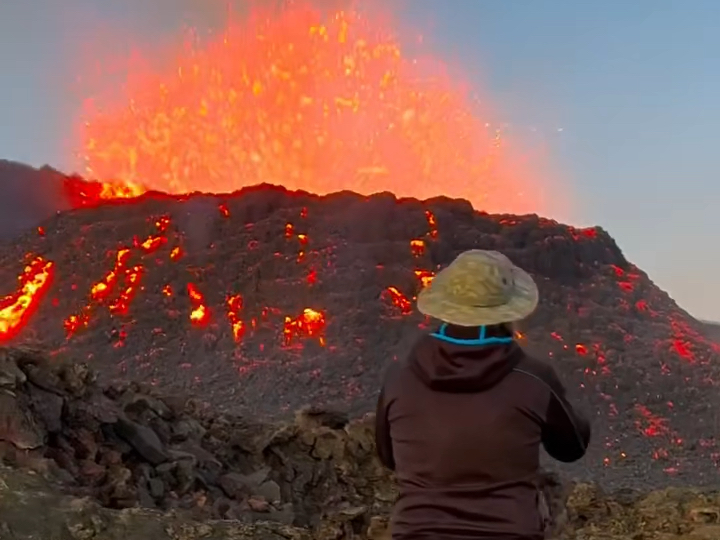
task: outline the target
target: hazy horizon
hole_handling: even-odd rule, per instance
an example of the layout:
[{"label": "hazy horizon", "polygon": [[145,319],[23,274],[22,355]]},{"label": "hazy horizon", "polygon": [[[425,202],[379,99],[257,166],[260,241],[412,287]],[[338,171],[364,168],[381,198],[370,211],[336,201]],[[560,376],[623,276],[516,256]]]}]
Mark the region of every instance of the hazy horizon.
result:
[{"label": "hazy horizon", "polygon": [[[720,42],[713,20],[720,12],[720,5],[704,0],[683,3],[667,0],[638,0],[631,4],[615,0],[597,4],[581,4],[568,0],[548,0],[541,5],[528,0],[442,3],[437,0],[393,2],[405,25],[419,28],[434,54],[464,69],[465,76],[493,100],[499,117],[542,140],[557,176],[569,185],[575,202],[568,215],[575,224],[601,226],[613,236],[628,259],[645,271],[685,309],[699,319],[720,320],[720,252],[716,247],[716,232],[720,227],[720,185],[715,181],[719,164],[714,145],[720,112],[715,103],[720,90],[720,75],[714,53]],[[201,1],[77,0],[27,0],[0,6],[0,31],[7,44],[0,52],[4,83],[0,90],[0,157],[36,166],[49,165],[64,172],[73,172],[67,147],[70,131],[77,116],[80,96],[74,94],[77,54],[92,35],[112,30],[113,37],[150,46],[177,34],[190,15],[204,24],[217,24],[218,9],[208,10]]]}]

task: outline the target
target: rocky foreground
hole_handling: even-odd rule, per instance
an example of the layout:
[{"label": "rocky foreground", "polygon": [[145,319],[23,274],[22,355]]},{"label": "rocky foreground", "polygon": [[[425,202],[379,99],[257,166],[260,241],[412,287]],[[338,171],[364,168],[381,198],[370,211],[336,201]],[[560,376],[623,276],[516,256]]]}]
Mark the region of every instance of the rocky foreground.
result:
[{"label": "rocky foreground", "polygon": [[[375,459],[371,416],[349,422],[341,413],[304,409],[292,422],[264,424],[213,412],[199,400],[157,395],[152,388],[126,382],[101,388],[86,365],[47,360],[41,352],[27,349],[1,349],[0,354],[0,457],[0,539],[42,539],[60,540],[122,539],[147,540],[234,539],[388,539],[387,516],[395,494],[391,477]],[[720,538],[720,493],[690,489],[668,489],[646,493],[631,491],[606,494],[593,484],[569,482],[547,475],[544,488],[550,511],[549,537],[564,539],[707,540]]]}]

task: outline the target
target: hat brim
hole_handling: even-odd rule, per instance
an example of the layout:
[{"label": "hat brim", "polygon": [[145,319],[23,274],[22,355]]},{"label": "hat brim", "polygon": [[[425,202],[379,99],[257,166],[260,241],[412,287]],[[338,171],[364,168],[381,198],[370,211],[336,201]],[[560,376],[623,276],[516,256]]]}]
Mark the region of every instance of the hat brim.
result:
[{"label": "hat brim", "polygon": [[469,327],[490,325],[513,322],[521,320],[533,313],[538,305],[539,295],[537,285],[531,276],[519,267],[513,267],[513,273],[515,286],[507,303],[499,306],[489,307],[476,307],[458,304],[449,299],[442,288],[434,288],[432,283],[418,294],[417,301],[417,308],[423,314],[449,324]]}]

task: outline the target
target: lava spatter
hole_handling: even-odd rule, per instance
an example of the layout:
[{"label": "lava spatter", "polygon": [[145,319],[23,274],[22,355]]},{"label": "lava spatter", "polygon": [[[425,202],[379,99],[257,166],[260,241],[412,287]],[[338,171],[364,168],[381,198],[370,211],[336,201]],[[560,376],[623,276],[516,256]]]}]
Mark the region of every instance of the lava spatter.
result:
[{"label": "lava spatter", "polygon": [[199,291],[196,285],[192,283],[188,283],[187,287],[187,291],[192,307],[189,317],[192,324],[201,327],[207,325],[211,316],[210,310],[206,303],[204,295]]},{"label": "lava spatter", "polygon": [[325,340],[324,333],[326,325],[325,313],[307,307],[299,316],[295,317],[286,316],[284,321],[283,332],[284,342],[285,346],[291,346],[297,338],[316,338],[321,345],[325,346]]},{"label": "lava spatter", "polygon": [[244,336],[246,331],[246,327],[244,322],[241,317],[241,313],[243,308],[243,297],[239,294],[229,295],[226,301],[228,319],[231,325],[233,337],[236,342],[240,342]]},{"label": "lava spatter", "polygon": [[366,11],[317,9],[308,3],[293,2],[276,11],[254,7],[247,18],[232,18],[217,36],[202,42],[191,38],[172,63],[153,73],[138,70],[132,61],[127,68],[126,90],[120,99],[100,96],[86,102],[79,123],[82,138],[79,151],[87,177],[100,181],[84,185],[70,182],[69,187],[83,203],[119,197],[134,197],[149,189],[169,194],[202,193],[231,193],[243,187],[267,182],[321,194],[351,189],[364,195],[384,191],[424,199],[438,195],[463,198],[486,211],[542,212],[544,187],[549,183],[537,172],[543,169],[494,124],[493,111],[487,110],[489,100],[472,97],[465,84],[427,51],[420,57],[409,55],[386,13],[376,16]]}]

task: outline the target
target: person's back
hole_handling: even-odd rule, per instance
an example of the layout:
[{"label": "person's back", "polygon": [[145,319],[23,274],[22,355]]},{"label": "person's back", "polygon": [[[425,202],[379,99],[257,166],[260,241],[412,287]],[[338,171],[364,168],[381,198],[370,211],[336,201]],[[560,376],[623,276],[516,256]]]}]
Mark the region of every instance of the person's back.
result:
[{"label": "person's back", "polygon": [[[562,461],[574,461],[584,456],[590,436],[589,424],[575,413],[565,398],[565,392],[552,368],[527,356],[512,338],[512,329],[505,323],[515,320],[510,314],[478,310],[478,300],[471,295],[473,310],[467,317],[458,317],[465,325],[444,324],[439,331],[420,339],[404,363],[395,365],[389,370],[378,402],[376,433],[379,456],[385,465],[395,470],[400,493],[392,518],[392,536],[398,540],[485,538],[535,540],[543,537],[543,526],[538,504],[537,482],[540,446],[544,445],[551,456]],[[453,311],[457,306],[447,306],[447,293],[442,294],[443,309],[437,310],[430,301],[424,307],[422,293],[418,300],[420,310],[442,320],[458,320]],[[530,297],[524,309],[514,308],[519,316],[535,307]],[[477,320],[493,322],[486,326],[472,326],[466,323]],[[480,262],[486,252],[471,252]]]}]

